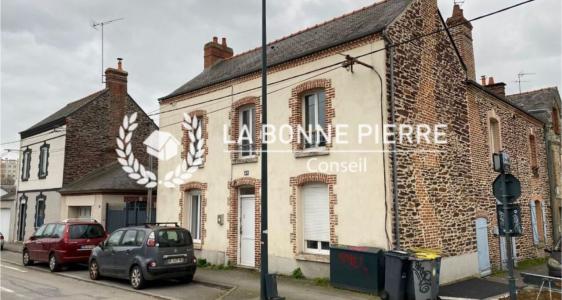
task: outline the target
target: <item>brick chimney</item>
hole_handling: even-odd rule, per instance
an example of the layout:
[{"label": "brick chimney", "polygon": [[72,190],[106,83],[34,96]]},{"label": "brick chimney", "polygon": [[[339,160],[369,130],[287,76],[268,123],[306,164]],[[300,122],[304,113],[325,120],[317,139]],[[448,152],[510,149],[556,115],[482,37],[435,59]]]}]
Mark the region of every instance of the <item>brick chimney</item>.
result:
[{"label": "brick chimney", "polygon": [[472,34],[472,30],[473,28],[471,24],[464,16],[463,11],[459,5],[455,4],[453,9],[453,13],[451,17],[447,19],[446,23],[449,28],[456,46],[467,68],[467,77],[472,80],[476,80],[475,63]]},{"label": "brick chimney", "polygon": [[122,96],[127,95],[127,79],[128,73],[123,70],[122,63],[122,58],[117,58],[118,62],[117,69],[113,68],[108,68],[105,70],[105,74],[106,88],[109,89],[111,94],[116,96],[118,95]]},{"label": "brick chimney", "polygon": [[204,49],[204,68],[206,69],[210,67],[219,61],[225,59],[229,58],[233,56],[233,49],[227,46],[226,38],[223,37],[220,44],[217,37],[213,37],[212,41],[205,44]]},{"label": "brick chimney", "polygon": [[494,77],[490,77],[489,76],[487,84],[485,76],[482,76],[482,82],[485,87],[489,90],[495,94],[499,96],[504,97],[506,96],[505,87],[506,89],[506,84],[502,82],[495,83]]}]

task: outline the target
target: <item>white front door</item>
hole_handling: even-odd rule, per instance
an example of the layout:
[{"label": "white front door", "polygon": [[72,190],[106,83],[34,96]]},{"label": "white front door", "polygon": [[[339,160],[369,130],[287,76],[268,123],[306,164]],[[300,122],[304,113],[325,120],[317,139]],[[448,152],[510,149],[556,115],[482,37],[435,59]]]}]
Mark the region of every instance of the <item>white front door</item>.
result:
[{"label": "white front door", "polygon": [[476,222],[477,249],[478,253],[479,269],[481,276],[486,276],[491,274],[491,267],[489,254],[488,233],[488,229],[487,220],[484,218],[477,218]]},{"label": "white front door", "polygon": [[255,265],[255,197],[248,195],[240,195],[240,218],[239,222],[240,242],[240,265],[254,267]]}]

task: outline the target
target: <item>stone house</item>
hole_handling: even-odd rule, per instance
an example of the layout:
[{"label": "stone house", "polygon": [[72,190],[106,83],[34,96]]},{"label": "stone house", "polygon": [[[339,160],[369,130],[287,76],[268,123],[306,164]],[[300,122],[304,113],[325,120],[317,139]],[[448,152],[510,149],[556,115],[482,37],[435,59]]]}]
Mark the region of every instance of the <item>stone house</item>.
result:
[{"label": "stone house", "polygon": [[[81,99],[70,103],[41,121],[20,133],[21,139],[20,146],[21,154],[16,205],[12,213],[15,224],[12,239],[18,241],[22,241],[29,237],[42,223],[58,221],[64,218],[93,218],[106,225],[106,209],[109,204],[124,206],[126,195],[138,196],[140,192],[146,196],[146,189],[140,185],[126,185],[129,189],[111,189],[104,185],[91,189],[75,190],[76,182],[80,182],[84,187],[84,180],[97,177],[91,175],[116,164],[117,158],[115,150],[117,132],[125,114],[138,113],[138,126],[131,143],[140,161],[146,164],[148,159],[141,142],[157,127],[127,92],[127,74],[119,61],[118,68],[108,68],[105,72],[106,87],[103,89]],[[127,174],[113,172],[114,179],[117,183],[127,181]]]},{"label": "stone house", "polygon": [[561,118],[562,104],[559,91],[556,87],[551,87],[507,96],[508,100],[525,111],[542,121],[545,125],[548,162],[548,171],[550,175],[550,197],[553,225],[553,236],[556,241],[561,237],[562,201],[562,169]]},{"label": "stone house", "polygon": [[[521,141],[512,138],[531,129],[538,139],[543,136],[543,123],[475,81],[475,64],[472,46],[472,25],[466,21],[458,6],[447,22],[441,17],[435,0],[386,0],[277,40],[268,45],[268,125],[278,129],[278,141],[269,144],[269,222],[268,226],[270,271],[288,274],[298,267],[308,277],[327,277],[329,273],[329,247],[336,244],[378,247],[384,249],[425,247],[441,249],[443,256],[441,281],[447,282],[470,276],[489,273],[492,265],[500,266],[500,238],[494,232],[495,199],[491,199],[491,153],[498,148],[489,140],[488,114],[514,115],[514,118],[497,118],[502,127],[500,148],[510,151],[519,150]],[[204,48],[204,69],[200,74],[160,100],[161,128],[184,142],[183,158],[192,151],[193,137],[181,124],[185,113],[201,120],[205,151],[198,169],[187,182],[175,187],[159,186],[158,221],[178,221],[192,231],[199,255],[213,263],[226,263],[253,268],[260,263],[260,149],[263,138],[259,135],[262,110],[260,99],[260,48],[234,55],[224,39],[213,38]],[[432,127],[446,125],[447,143],[382,142],[384,124],[399,126],[424,124]],[[376,138],[361,140],[361,132],[349,130],[347,143],[338,142],[333,131],[322,138],[303,141],[295,127],[311,125],[323,128],[344,124],[354,129],[364,124],[379,125]],[[525,190],[524,201],[549,199],[544,143],[537,143],[535,152],[540,177],[535,177],[524,170],[517,174],[531,190]],[[532,243],[533,236],[528,229],[517,241],[518,260],[543,255]],[[182,163],[180,158],[159,162],[159,176],[164,177]],[[513,152],[515,164],[529,162],[529,153]],[[531,212],[526,209],[521,217],[530,224]],[[485,248],[479,247],[477,234],[485,237]],[[550,214],[545,214],[543,225],[549,228]],[[485,220],[484,231],[477,231],[477,224]],[[321,134],[316,131],[306,131],[313,136]]]}]

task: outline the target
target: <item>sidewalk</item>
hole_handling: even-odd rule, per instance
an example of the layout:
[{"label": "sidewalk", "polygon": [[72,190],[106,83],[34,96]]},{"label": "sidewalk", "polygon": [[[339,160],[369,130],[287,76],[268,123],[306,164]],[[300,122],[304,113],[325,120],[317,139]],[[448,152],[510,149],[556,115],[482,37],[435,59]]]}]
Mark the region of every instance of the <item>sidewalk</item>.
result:
[{"label": "sidewalk", "polygon": [[[239,299],[259,299],[259,292],[260,276],[259,272],[252,270],[236,268],[227,270],[216,270],[209,268],[198,268],[195,277],[195,281],[201,285],[232,287],[227,291],[223,293],[218,299],[236,300]],[[366,294],[345,290],[333,288],[327,284],[316,284],[313,280],[303,279],[294,279],[290,277],[282,276],[278,276],[278,291],[279,295],[288,299],[318,300],[331,299],[348,299],[352,300],[369,299],[379,299],[378,297]],[[88,280],[88,274],[86,269],[77,269],[62,271],[60,275],[66,274],[81,278]],[[160,287],[149,287],[144,291],[156,294],[158,289],[180,289],[186,287],[181,285],[169,286],[163,285]],[[22,249],[22,244],[5,243],[4,251],[15,252],[21,253]],[[13,253],[10,255],[2,255],[4,259],[10,258],[19,262],[18,257]]]}]

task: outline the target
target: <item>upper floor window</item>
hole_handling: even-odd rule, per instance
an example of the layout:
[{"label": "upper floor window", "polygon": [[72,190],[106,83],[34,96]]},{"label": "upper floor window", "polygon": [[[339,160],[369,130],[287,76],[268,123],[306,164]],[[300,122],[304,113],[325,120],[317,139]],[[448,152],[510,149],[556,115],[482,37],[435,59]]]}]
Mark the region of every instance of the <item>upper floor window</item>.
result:
[{"label": "upper floor window", "polygon": [[556,134],[560,134],[560,116],[559,112],[557,108],[553,108],[552,113],[552,117],[553,129]]},{"label": "upper floor window", "polygon": [[316,254],[329,254],[330,238],[330,228],[329,205],[328,189],[327,185],[319,183],[313,183],[302,186],[302,212],[303,246],[304,252]]},{"label": "upper floor window", "polygon": [[490,118],[489,121],[490,126],[489,124],[490,148],[493,154],[494,153],[499,153],[501,150],[501,137],[500,126],[497,118]]},{"label": "upper floor window", "polygon": [[539,174],[538,173],[538,166],[537,151],[537,147],[535,135],[531,134],[529,137],[530,157],[530,163],[533,174],[536,178]]},{"label": "upper floor window", "polygon": [[240,149],[240,157],[250,157],[255,155],[256,148],[255,137],[256,133],[255,128],[256,116],[255,111],[255,107],[252,105],[248,105],[240,108],[239,111],[239,137],[238,141]]},{"label": "upper floor window", "polygon": [[23,151],[22,162],[21,179],[22,181],[26,181],[29,179],[30,175],[31,157],[32,151],[29,147],[27,149]]},{"label": "upper floor window", "polygon": [[533,238],[534,244],[543,243],[546,241],[546,236],[547,230],[545,221],[546,213],[546,209],[543,202],[536,200],[530,202],[532,228]]},{"label": "upper floor window", "polygon": [[304,94],[302,101],[303,101],[303,128],[306,133],[303,138],[304,144],[304,148],[314,148],[326,146],[325,125],[326,121],[325,108],[325,94],[323,90],[319,90],[311,93]]},{"label": "upper floor window", "polygon": [[44,143],[40,148],[38,175],[39,179],[42,179],[47,177],[48,171],[48,166],[49,148],[49,144]]}]

